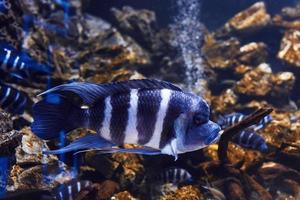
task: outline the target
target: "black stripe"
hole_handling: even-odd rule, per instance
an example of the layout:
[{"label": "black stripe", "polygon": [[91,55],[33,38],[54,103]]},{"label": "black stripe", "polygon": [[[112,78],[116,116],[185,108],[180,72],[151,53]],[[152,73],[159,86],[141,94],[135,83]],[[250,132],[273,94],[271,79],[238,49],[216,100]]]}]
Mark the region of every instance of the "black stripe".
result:
[{"label": "black stripe", "polygon": [[168,106],[166,115],[164,119],[163,126],[163,128],[160,140],[159,148],[162,149],[171,139],[175,137],[174,132],[174,122],[179,115],[180,115],[183,110],[183,107],[185,107],[190,103],[187,99],[187,98],[183,96],[185,94],[181,92],[177,92],[173,91],[171,94]]},{"label": "black stripe", "polygon": [[14,102],[12,106],[12,109],[11,109],[13,113],[19,113],[17,114],[23,113],[24,110],[27,105],[28,100],[27,96],[23,93],[20,92],[20,95],[17,101]]},{"label": "black stripe", "polygon": [[137,123],[137,128],[136,126],[138,133],[138,144],[142,144],[141,145],[145,144],[150,141],[151,138],[154,132],[155,125],[158,111],[159,111],[160,103],[162,99],[160,95],[160,90],[139,90],[138,93],[138,102]]},{"label": "black stripe", "polygon": [[112,109],[110,125],[110,135],[113,143],[117,145],[119,145],[123,144],[125,136],[124,134],[125,132],[128,120],[128,110],[130,106],[130,91],[126,92],[128,93],[116,94],[111,96],[111,103]]},{"label": "black stripe", "polygon": [[[7,109],[8,107],[14,99],[18,91],[10,87],[10,92],[8,96],[1,106],[3,109]],[[8,87],[6,91],[5,90],[4,97],[5,95],[5,94],[8,89]]]},{"label": "black stripe", "polygon": [[89,116],[88,115],[90,121],[89,122],[90,128],[96,131],[100,131],[101,128],[103,124],[104,116],[105,104],[105,100],[103,99],[99,100],[98,100],[96,104],[91,108],[90,107],[90,111]]}]

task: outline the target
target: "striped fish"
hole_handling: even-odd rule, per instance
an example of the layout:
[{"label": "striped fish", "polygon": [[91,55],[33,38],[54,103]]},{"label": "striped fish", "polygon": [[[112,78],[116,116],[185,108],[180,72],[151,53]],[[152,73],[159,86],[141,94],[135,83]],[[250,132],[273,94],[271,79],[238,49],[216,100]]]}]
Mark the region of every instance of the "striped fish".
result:
[{"label": "striped fish", "polygon": [[161,172],[157,174],[153,175],[152,174],[149,178],[148,176],[148,181],[154,183],[159,183],[163,184],[168,183],[172,183],[176,185],[178,185],[184,183],[188,183],[193,181],[192,175],[186,170],[182,168],[176,167],[170,167],[165,169]]},{"label": "striped fish", "polygon": [[0,107],[4,110],[10,113],[15,114],[22,114],[24,111],[26,107],[29,102],[29,100],[26,94],[22,92],[21,92],[16,89],[5,84],[1,82],[0,83]]},{"label": "striped fish", "polygon": [[[48,96],[33,106],[33,115],[34,121],[32,125],[32,131],[38,136],[43,139],[51,139],[59,137],[61,131],[67,132],[80,127],[84,127],[95,130],[97,134],[84,137],[59,150],[49,151],[45,153],[62,153],[66,152],[92,148],[101,150],[103,153],[124,152],[152,155],[163,154],[173,155],[176,159],[178,154],[197,150],[217,141],[220,136],[220,126],[209,120],[210,113],[208,105],[202,98],[190,93],[185,92],[170,83],[162,81],[143,79],[145,80],[134,80],[103,84],[81,83],[73,83],[61,85],[53,88],[41,94],[43,96]],[[124,149],[117,147],[124,144],[137,144],[142,146],[141,148],[129,149]]]},{"label": "striped fish", "polygon": [[22,75],[25,73],[27,75],[32,72],[35,72],[48,75],[52,74],[53,70],[53,68],[47,65],[40,64],[35,61],[31,58],[26,53],[17,51],[17,50],[12,47],[9,44],[1,42],[3,43],[0,43],[0,69],[6,72],[14,73]]},{"label": "striped fish", "polygon": [[83,189],[88,187],[92,185],[93,184],[89,181],[81,180],[83,181],[74,180],[66,184],[59,186],[52,191],[52,193],[54,197],[54,199],[59,200],[71,200],[75,199],[76,195]]},{"label": "striped fish", "polygon": [[248,128],[242,131],[238,134],[233,137],[232,141],[242,147],[261,151],[262,152],[266,152],[268,149],[268,147],[264,138],[260,135],[253,129],[252,128]]},{"label": "striped fish", "polygon": [[[247,117],[247,116],[241,113],[232,113],[224,116],[220,116],[217,122],[223,129],[227,128],[237,123],[238,123]],[[272,118],[269,114],[262,119],[255,125],[252,128],[256,131],[263,128],[264,127],[273,120],[272,119]]]},{"label": "striped fish", "polygon": [[28,200],[26,199],[35,200],[71,200],[75,199],[77,194],[83,189],[88,187],[92,185],[93,184],[89,181],[81,180],[74,180],[70,182],[59,186],[51,190],[33,189],[29,190],[17,191],[9,193],[9,192],[1,196],[0,195],[0,200]]}]

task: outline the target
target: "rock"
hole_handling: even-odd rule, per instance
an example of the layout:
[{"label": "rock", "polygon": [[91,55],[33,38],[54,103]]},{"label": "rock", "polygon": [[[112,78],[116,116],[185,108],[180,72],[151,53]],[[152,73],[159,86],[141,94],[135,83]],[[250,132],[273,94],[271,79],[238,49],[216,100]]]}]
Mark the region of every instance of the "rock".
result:
[{"label": "rock", "polygon": [[227,34],[234,33],[242,34],[247,33],[245,34],[256,32],[267,26],[271,21],[271,16],[267,13],[265,3],[261,1],[254,4],[250,7],[245,10],[238,13],[225,24],[222,31],[220,31]]},{"label": "rock", "polygon": [[298,3],[296,6],[290,7],[286,7],[282,8],[281,13],[282,16],[287,17],[292,19],[296,18],[300,18],[300,6]]},{"label": "rock", "polygon": [[235,87],[235,92],[245,95],[264,96],[265,96],[271,91],[272,87],[271,79],[272,77],[272,72],[271,68],[267,65],[266,64],[262,64],[258,66],[258,67],[251,71],[245,74],[243,78],[239,81],[237,83]]},{"label": "rock", "polygon": [[110,199],[114,200],[135,200],[137,199],[133,197],[128,191],[123,191],[125,192],[120,192],[115,195]]},{"label": "rock", "polygon": [[278,58],[283,61],[287,62],[287,63],[297,67],[300,67],[300,49],[299,45],[300,41],[300,31],[296,30],[289,30],[287,31],[286,31],[283,38],[281,42],[280,49],[277,55]]},{"label": "rock", "polygon": [[[78,193],[75,198],[77,200],[91,200],[89,199],[98,200],[102,200],[109,199],[120,190],[118,183],[115,182],[110,180],[107,180],[101,183],[95,183],[93,184],[89,187],[85,188]],[[129,196],[125,193],[119,195],[123,197],[127,197]]]},{"label": "rock", "polygon": [[232,89],[228,89],[224,91],[218,96],[216,96],[212,98],[212,105],[214,113],[226,113],[232,111],[232,109],[236,106],[238,99],[237,95],[236,95]]},{"label": "rock", "polygon": [[125,6],[120,10],[116,8],[112,8],[111,11],[114,19],[116,23],[117,28],[122,32],[129,35],[146,48],[151,50],[155,39],[157,30],[156,19],[155,13],[151,11],[143,9],[139,10],[136,10],[131,7],[127,6]]},{"label": "rock", "polygon": [[280,15],[275,15],[272,19],[273,24],[276,26],[287,29],[299,29],[300,27],[300,20],[288,21],[284,20]]},{"label": "rock", "polygon": [[[266,100],[268,96],[273,97],[268,100],[278,106],[282,106],[282,104],[285,104],[288,99],[286,97],[289,95],[293,88],[295,83],[295,77],[293,73],[289,72],[280,72],[276,74],[272,74],[272,69],[266,64],[260,64],[258,67],[244,74],[244,77],[235,85],[234,90],[237,94],[249,96],[257,96],[264,97]],[[279,99],[280,101],[276,103]]]},{"label": "rock", "polygon": [[14,154],[15,148],[16,147],[19,145],[21,139],[21,135],[19,131],[15,130],[13,130],[13,121],[10,115],[7,113],[3,111],[1,111],[0,114],[0,154],[1,156],[5,156]]},{"label": "rock", "polygon": [[251,43],[241,46],[239,52],[240,50],[240,52],[237,59],[242,64],[255,66],[261,63],[263,63],[267,62],[268,55],[267,48],[266,44],[265,44],[262,42],[251,42]]},{"label": "rock", "polygon": [[181,199],[198,200],[204,200],[204,196],[201,193],[198,188],[194,186],[189,185],[178,189],[175,194],[165,196],[160,199],[163,200],[177,200]]},{"label": "rock", "polygon": [[231,68],[236,65],[237,60],[236,62],[235,58],[239,53],[240,46],[240,42],[235,38],[231,38],[228,40],[223,41],[219,40],[216,40],[213,35],[206,35],[204,40],[204,44],[202,48],[202,51],[206,60],[206,61],[211,68],[216,69],[224,69]]},{"label": "rock", "polygon": [[49,154],[50,155],[43,155],[42,152],[43,150],[48,149],[46,143],[37,137],[32,133],[30,128],[26,127],[19,132],[21,132],[23,136],[22,137],[21,146],[17,147],[16,150],[16,160],[17,164],[21,165],[28,164],[39,164],[57,162],[58,160],[57,156]]}]

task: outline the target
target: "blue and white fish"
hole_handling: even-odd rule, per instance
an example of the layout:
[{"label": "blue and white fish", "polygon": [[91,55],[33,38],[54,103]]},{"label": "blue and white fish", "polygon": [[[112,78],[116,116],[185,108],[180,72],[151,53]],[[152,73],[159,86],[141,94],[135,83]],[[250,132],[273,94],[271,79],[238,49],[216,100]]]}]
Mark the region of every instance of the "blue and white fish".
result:
[{"label": "blue and white fish", "polygon": [[63,184],[52,190],[52,192],[51,192],[55,200],[70,200],[75,199],[76,195],[83,189],[88,187],[92,185],[92,182],[85,180],[80,180],[82,181],[77,180],[73,180],[66,184]]},{"label": "blue and white fish", "polygon": [[[248,116],[241,113],[232,113],[227,115],[221,116],[220,116],[217,122],[223,129],[227,128],[237,123],[238,123],[247,117]],[[269,123],[272,121],[272,117],[269,115],[268,115],[263,118],[256,124],[251,127],[256,131],[263,128],[264,127]]]},{"label": "blue and white fish", "polygon": [[191,174],[185,169],[177,167],[170,167],[163,170],[159,173],[158,174],[150,175],[147,179],[148,182],[163,184],[168,183],[172,183],[176,185],[178,185],[184,183],[189,183],[193,181],[193,178]]},{"label": "blue and white fish", "polygon": [[0,83],[0,107],[4,110],[10,113],[15,114],[22,114],[24,111],[26,107],[29,102],[29,100],[28,96],[24,93],[16,89],[1,82]]},{"label": "blue and white fish", "polygon": [[[173,155],[176,159],[179,154],[197,150],[205,147],[210,144],[214,143],[220,138],[220,126],[209,120],[210,112],[208,104],[202,98],[191,93],[185,92],[168,82],[144,79],[146,80],[134,80],[104,84],[80,83],[76,82],[55,87],[41,94],[43,96],[48,96],[33,106],[33,115],[34,121],[32,125],[32,131],[39,137],[43,139],[50,139],[59,137],[61,131],[67,132],[80,127],[84,127],[95,130],[97,134],[87,136],[75,141],[62,149],[45,152],[48,153],[61,153],[86,149],[98,149],[105,153],[120,152],[125,152],[152,155],[163,154]],[[136,144],[141,145],[144,147],[132,149],[123,149],[117,147],[124,144]]]},{"label": "blue and white fish", "polygon": [[92,185],[92,182],[84,180],[74,180],[70,182],[59,186],[51,190],[34,189],[12,192],[5,193],[4,195],[0,196],[0,200],[28,200],[26,199],[35,200],[71,200],[75,199],[77,194],[83,189],[88,187]]},{"label": "blue and white fish", "polygon": [[253,129],[251,128],[247,128],[239,133],[233,137],[232,141],[242,147],[261,151],[262,152],[266,152],[268,149],[268,147],[264,138],[260,135]]},{"label": "blue and white fish", "polygon": [[20,52],[13,48],[13,47],[6,43],[2,42],[1,44],[0,42],[0,69],[7,72],[17,73],[24,74],[24,73],[27,75],[33,72],[49,75],[55,70],[53,68],[49,66],[44,64],[40,64],[29,57],[29,55],[23,52]]}]

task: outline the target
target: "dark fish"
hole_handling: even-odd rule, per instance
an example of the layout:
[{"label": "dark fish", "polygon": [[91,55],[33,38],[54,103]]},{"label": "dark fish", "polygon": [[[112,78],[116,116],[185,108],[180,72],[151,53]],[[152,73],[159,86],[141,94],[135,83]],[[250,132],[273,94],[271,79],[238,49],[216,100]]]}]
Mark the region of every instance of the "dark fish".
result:
[{"label": "dark fish", "polygon": [[163,184],[168,183],[172,183],[176,185],[178,185],[184,183],[189,183],[193,181],[192,175],[185,169],[177,167],[170,167],[157,174],[149,176],[147,181],[154,183],[158,183]]},{"label": "dark fish", "polygon": [[268,147],[265,140],[262,136],[255,132],[255,130],[251,128],[249,128],[242,131],[234,137],[232,141],[242,147],[261,151],[262,152],[266,152],[268,149]]},{"label": "dark fish", "polygon": [[[243,119],[247,116],[241,113],[232,113],[224,116],[220,116],[217,122],[223,129],[227,128],[243,120]],[[263,128],[265,126],[272,121],[272,118],[269,114],[262,119],[255,125],[253,127],[254,130],[256,131]]]},{"label": "dark fish", "polygon": [[26,53],[17,51],[17,50],[12,47],[9,44],[1,42],[3,43],[0,43],[0,69],[4,71],[13,73],[18,74],[21,76],[25,74],[28,76],[31,72],[33,72],[50,75],[53,71],[54,69],[48,65],[40,64],[35,61],[31,58]]},{"label": "dark fish", "polygon": [[[125,152],[152,155],[163,154],[173,155],[176,159],[178,154],[197,150],[217,141],[220,136],[220,126],[209,120],[210,113],[208,105],[202,98],[193,94],[185,92],[170,83],[161,81],[144,79],[146,80],[134,80],[103,84],[81,83],[72,83],[58,86],[47,91],[41,94],[45,98],[34,106],[33,111],[34,121],[32,125],[33,132],[42,139],[50,139],[59,137],[59,133],[62,131],[68,132],[79,127],[85,127],[95,130],[97,134],[84,137],[59,150],[49,151],[45,153],[64,153],[64,152],[95,148],[105,153],[120,152]],[[142,145],[142,148],[128,149],[117,148],[125,143]]]},{"label": "dark fish", "polygon": [[20,91],[1,82],[0,83],[0,107],[4,110],[10,113],[15,114],[22,114],[24,111],[26,107],[29,102],[28,96],[24,93]]},{"label": "dark fish", "polygon": [[52,200],[73,200],[78,193],[84,188],[85,188],[89,187],[92,183],[89,181],[81,181],[75,180],[65,184],[61,185],[55,188],[51,191],[47,190],[34,189],[30,190],[26,190],[13,192],[9,192],[0,196],[0,200]]}]

